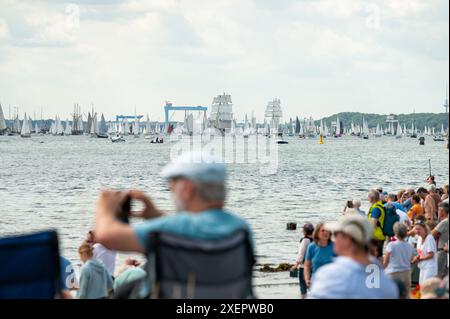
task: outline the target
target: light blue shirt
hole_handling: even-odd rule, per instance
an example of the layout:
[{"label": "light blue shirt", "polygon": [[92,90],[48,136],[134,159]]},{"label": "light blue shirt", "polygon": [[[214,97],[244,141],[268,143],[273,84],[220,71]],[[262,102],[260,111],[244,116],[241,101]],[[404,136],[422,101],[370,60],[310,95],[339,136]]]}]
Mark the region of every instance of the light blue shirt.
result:
[{"label": "light blue shirt", "polygon": [[393,202],[389,203],[386,203],[384,206],[386,209],[388,205],[391,204],[397,209],[395,210],[400,210],[404,212],[406,212],[406,211],[405,207],[401,204],[397,202]]},{"label": "light blue shirt", "polygon": [[242,219],[230,213],[220,209],[212,209],[199,213],[191,213],[183,212],[149,220],[146,221],[133,227],[134,232],[142,246],[146,249],[148,248],[149,235],[153,232],[164,232],[187,237],[193,239],[216,240],[224,239],[239,230],[248,230],[250,239],[253,245],[251,231],[249,225]]},{"label": "light blue shirt", "polygon": [[327,264],[332,262],[333,258],[335,255],[333,250],[334,246],[333,242],[330,241],[327,246],[323,247],[313,242],[308,247],[305,258],[306,261],[311,261],[311,274],[313,274],[321,267]]},{"label": "light blue shirt", "polygon": [[333,262],[320,268],[315,275],[308,298],[315,299],[393,299],[398,298],[399,294],[397,286],[383,271],[379,264],[372,264],[368,266],[362,265],[348,257],[336,257]]}]

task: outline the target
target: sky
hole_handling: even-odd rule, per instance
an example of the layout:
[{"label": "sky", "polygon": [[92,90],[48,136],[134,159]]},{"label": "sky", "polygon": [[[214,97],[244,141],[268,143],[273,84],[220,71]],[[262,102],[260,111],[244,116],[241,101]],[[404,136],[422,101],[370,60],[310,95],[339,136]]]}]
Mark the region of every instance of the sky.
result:
[{"label": "sky", "polygon": [[92,105],[109,119],[118,114],[149,114],[152,120],[163,120],[163,106],[166,100],[176,105],[210,106],[214,96],[226,92],[232,95],[234,116],[239,119],[252,112],[261,121],[268,101],[280,97],[284,117],[320,117],[346,111],[382,113],[442,112],[449,75],[449,0],[443,0],[141,0],[74,0],[70,2],[57,0],[0,0],[0,101],[7,117],[10,108],[19,107],[20,117],[24,112],[51,117],[57,114],[66,119],[73,110],[73,104],[78,103],[86,114]]}]

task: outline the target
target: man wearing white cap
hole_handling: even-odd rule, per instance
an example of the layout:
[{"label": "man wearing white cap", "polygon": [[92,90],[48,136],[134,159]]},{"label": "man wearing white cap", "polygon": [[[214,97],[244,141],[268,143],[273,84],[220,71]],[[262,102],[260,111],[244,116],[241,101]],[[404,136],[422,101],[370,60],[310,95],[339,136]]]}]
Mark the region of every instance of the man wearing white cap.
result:
[{"label": "man wearing white cap", "polygon": [[[226,181],[227,175],[225,165],[215,158],[207,154],[199,152],[190,152],[183,155],[165,167],[160,175],[169,182],[171,191],[177,214],[166,214],[156,208],[148,197],[140,191],[122,192],[105,191],[101,193],[96,214],[96,234],[97,240],[110,249],[122,251],[132,251],[145,252],[150,232],[165,232],[196,239],[213,240],[219,240],[227,237],[239,230],[246,230],[250,232],[248,224],[242,219],[228,212],[223,209],[226,195]],[[144,211],[132,215],[146,219],[146,221],[133,227],[118,220],[116,216],[121,204],[127,195],[134,200],[142,201],[145,206]]]},{"label": "man wearing white cap", "polygon": [[373,225],[364,217],[357,215],[343,216],[338,223],[332,224],[327,224],[324,226],[334,233],[335,239],[334,249],[336,254],[339,255],[332,263],[324,266],[318,270],[313,279],[309,298],[318,299],[389,299],[398,298],[399,291],[397,285],[389,278],[384,273],[381,267],[374,258],[370,257],[368,251],[368,245],[373,236]]}]

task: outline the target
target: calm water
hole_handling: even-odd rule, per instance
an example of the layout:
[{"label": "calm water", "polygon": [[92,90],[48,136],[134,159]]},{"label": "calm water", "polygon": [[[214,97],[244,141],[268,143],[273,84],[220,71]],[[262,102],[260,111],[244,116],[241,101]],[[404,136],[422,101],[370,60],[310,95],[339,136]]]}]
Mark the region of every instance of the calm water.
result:
[{"label": "calm water", "polygon": [[[428,159],[432,158],[432,169],[439,185],[449,182],[449,157],[444,142],[434,142],[428,137],[425,146],[418,146],[418,140],[409,138],[396,139],[391,137],[373,138],[366,140],[350,137],[326,140],[324,145],[319,145],[317,140],[288,139],[289,145],[280,145],[278,171],[276,175],[262,176],[259,172],[259,166],[252,164],[230,164],[228,209],[247,219],[253,228],[256,239],[258,263],[271,263],[292,262],[295,257],[299,235],[298,231],[286,231],[286,222],[303,223],[307,221],[316,222],[336,219],[346,200],[359,197],[363,202],[363,208],[367,210],[368,204],[366,200],[367,190],[380,185],[388,191],[396,191],[401,188],[421,186],[428,173]],[[123,144],[113,144],[107,140],[76,136],[66,137],[45,136],[28,139],[0,136],[0,199],[1,205],[0,236],[55,227],[59,232],[63,254],[78,265],[77,248],[92,225],[96,200],[100,190],[106,188],[136,188],[148,192],[157,205],[169,212],[172,208],[166,184],[158,175],[162,167],[168,162],[171,144],[152,144],[142,138],[129,140]],[[266,274],[255,272],[256,291],[260,297],[296,298],[298,289],[295,279],[290,279],[288,273]]]}]

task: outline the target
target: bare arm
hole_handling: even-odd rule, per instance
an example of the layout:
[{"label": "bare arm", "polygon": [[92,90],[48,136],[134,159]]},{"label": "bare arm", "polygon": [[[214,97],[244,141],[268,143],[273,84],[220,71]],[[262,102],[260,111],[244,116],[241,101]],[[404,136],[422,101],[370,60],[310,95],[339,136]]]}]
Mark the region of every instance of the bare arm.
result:
[{"label": "bare arm", "polygon": [[142,201],[145,205],[144,212],[134,213],[135,216],[146,218],[152,218],[161,216],[163,213],[155,208],[148,198],[142,193],[137,191],[133,191],[126,193],[111,191],[103,191],[100,195],[97,207],[95,223],[95,232],[97,241],[109,249],[121,251],[131,251],[145,253],[143,248],[130,225],[120,222],[116,217],[116,213],[127,195],[133,199]]},{"label": "bare arm", "polygon": [[307,285],[308,286],[310,285],[311,275],[311,262],[310,260],[306,260],[304,264],[304,278]]},{"label": "bare arm", "polygon": [[383,261],[383,267],[386,268],[389,263],[391,253],[387,252],[384,256]]}]

